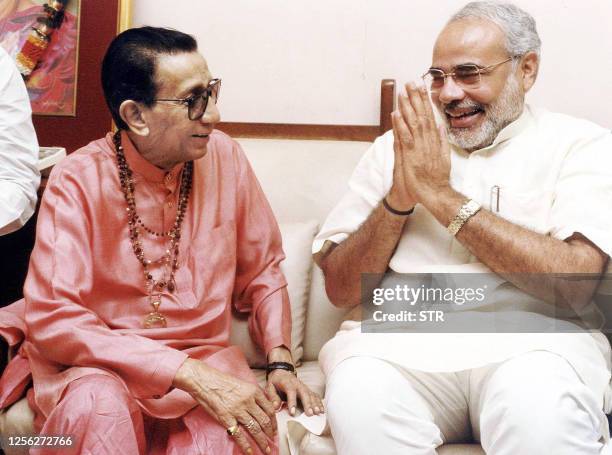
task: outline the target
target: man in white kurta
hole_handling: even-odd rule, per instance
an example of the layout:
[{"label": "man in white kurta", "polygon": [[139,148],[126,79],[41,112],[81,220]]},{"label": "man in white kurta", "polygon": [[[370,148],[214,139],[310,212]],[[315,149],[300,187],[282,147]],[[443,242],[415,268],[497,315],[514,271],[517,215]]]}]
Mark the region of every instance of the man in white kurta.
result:
[{"label": "man in white kurta", "polygon": [[[598,277],[605,270],[612,247],[612,137],[610,131],[586,121],[525,106],[524,94],[535,82],[539,61],[539,41],[532,17],[512,5],[470,4],[452,18],[436,42],[428,89],[444,127],[437,131],[426,91],[410,83],[393,116],[394,130],[378,138],[359,163],[349,183],[349,191],[327,219],[313,246],[313,254],[324,272],[329,299],[340,308],[359,304],[361,273],[384,273],[387,269],[401,273],[458,273],[487,272],[498,279],[483,303],[462,315],[477,318],[491,310],[516,317],[517,310],[544,322],[557,318],[571,323],[597,320],[598,312],[589,306],[597,280],[581,288],[561,285],[549,278],[552,273],[587,273]],[[604,409],[609,412],[610,346],[602,332],[570,330],[522,333],[364,333],[359,322],[347,321],[322,350],[319,359],[327,378],[327,416],[339,454],[435,454],[436,447],[446,442],[479,441],[487,454],[607,454],[609,437]],[[526,49],[516,49],[509,32],[508,17],[516,24]],[[461,74],[465,63],[475,63],[482,72],[477,80]]]},{"label": "man in white kurta", "polygon": [[0,263],[0,308],[22,297],[22,286],[27,272],[28,258],[34,242],[34,219],[25,228],[21,229],[35,212],[40,175],[37,168],[39,149],[36,135],[32,122],[32,113],[27,90],[21,75],[14,62],[0,45],[0,252]]},{"label": "man in white kurta", "polygon": [[36,166],[38,159],[38,145],[36,135],[32,123],[30,103],[25,85],[14,63],[6,52],[0,47],[0,235],[8,234],[22,227],[32,215],[35,209],[40,175]]}]

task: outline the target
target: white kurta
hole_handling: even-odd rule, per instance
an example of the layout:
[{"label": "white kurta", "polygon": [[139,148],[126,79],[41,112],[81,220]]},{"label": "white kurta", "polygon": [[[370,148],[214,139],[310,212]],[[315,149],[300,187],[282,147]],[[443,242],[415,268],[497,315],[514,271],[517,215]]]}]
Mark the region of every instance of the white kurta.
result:
[{"label": "white kurta", "polygon": [[[612,135],[608,130],[586,121],[527,107],[521,117],[501,131],[492,145],[469,154],[453,147],[451,154],[451,184],[454,189],[511,222],[539,233],[565,240],[574,233],[581,233],[607,254],[612,254]],[[406,368],[427,371],[460,371],[502,361],[526,352],[541,350],[557,353],[567,359],[604,407],[604,397],[610,386],[610,346],[604,335],[597,333],[362,333],[360,322],[346,321],[335,337],[323,347],[318,359],[325,373],[329,375],[336,365],[346,358],[362,355],[384,359]],[[392,186],[394,160],[392,132],[388,132],[377,139],[359,163],[349,183],[349,191],[329,216],[313,243],[313,253],[318,252],[327,239],[339,244],[359,227]],[[400,273],[434,272],[443,273],[493,272],[482,264],[423,207],[419,205],[407,221],[398,246],[390,262],[390,269]],[[549,316],[550,305],[539,302],[514,288],[516,298],[525,310]],[[492,193],[493,187],[499,187],[499,207]],[[605,407],[609,412],[610,400],[605,399]]]},{"label": "white kurta", "polygon": [[38,144],[31,117],[31,109],[27,91],[23,80],[10,56],[0,46],[0,235],[7,234],[18,229],[25,224],[34,212],[37,199],[37,189],[39,184],[40,176],[37,166],[38,158]]}]

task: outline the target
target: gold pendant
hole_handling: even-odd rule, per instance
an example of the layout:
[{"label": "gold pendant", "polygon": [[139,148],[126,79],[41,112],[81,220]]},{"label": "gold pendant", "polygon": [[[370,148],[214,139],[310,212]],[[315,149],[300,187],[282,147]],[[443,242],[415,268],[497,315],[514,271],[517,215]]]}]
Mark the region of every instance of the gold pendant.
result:
[{"label": "gold pendant", "polygon": [[165,317],[161,313],[157,312],[150,312],[145,318],[143,324],[144,328],[167,328],[167,323]]},{"label": "gold pendant", "polygon": [[159,307],[161,304],[161,296],[157,295],[155,299],[150,302],[153,307],[153,311],[148,314],[144,319],[143,324],[144,328],[163,328],[167,327],[167,323],[166,319],[163,314],[159,313]]}]

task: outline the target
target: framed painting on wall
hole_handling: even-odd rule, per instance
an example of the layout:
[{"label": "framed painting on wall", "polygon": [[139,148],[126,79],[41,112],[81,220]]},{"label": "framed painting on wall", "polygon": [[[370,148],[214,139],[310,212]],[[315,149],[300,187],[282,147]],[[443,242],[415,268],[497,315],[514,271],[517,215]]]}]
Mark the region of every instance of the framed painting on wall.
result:
[{"label": "framed painting on wall", "polygon": [[[75,52],[78,69],[74,74],[76,81],[74,85],[76,92],[73,105],[73,114],[56,115],[38,114],[34,108],[33,120],[40,146],[62,146],[70,153],[92,141],[101,138],[111,129],[112,119],[105,102],[100,81],[101,65],[103,57],[109,44],[119,31],[129,27],[132,0],[68,0],[67,8],[72,3],[78,6],[76,20],[78,19],[78,45]],[[17,0],[0,0],[0,17],[4,4]],[[55,0],[45,0],[49,3]],[[42,0],[36,2],[44,3]]]},{"label": "framed painting on wall", "polygon": [[77,93],[81,0],[0,0],[0,44],[15,61],[25,80],[32,106],[33,113],[37,115],[74,116],[76,112],[76,99]]}]

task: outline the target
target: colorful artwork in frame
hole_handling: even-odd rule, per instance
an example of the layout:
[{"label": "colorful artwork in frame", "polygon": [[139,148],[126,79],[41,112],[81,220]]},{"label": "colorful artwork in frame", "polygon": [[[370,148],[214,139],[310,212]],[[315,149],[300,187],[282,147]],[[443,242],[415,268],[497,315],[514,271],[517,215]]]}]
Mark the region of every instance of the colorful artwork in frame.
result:
[{"label": "colorful artwork in frame", "polygon": [[[76,116],[76,105],[80,11],[80,0],[0,0],[0,45],[13,57],[24,76],[30,97],[33,113],[39,115],[62,116]],[[30,75],[23,64],[24,53],[25,60],[36,65]],[[54,11],[53,7],[62,10],[62,14],[56,16],[54,22],[49,19]]]}]

